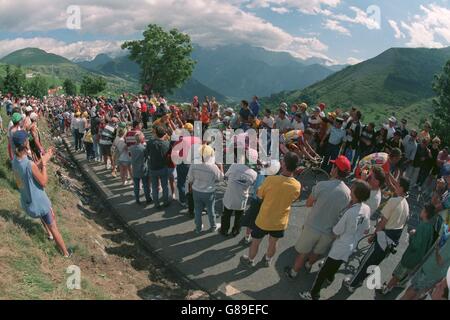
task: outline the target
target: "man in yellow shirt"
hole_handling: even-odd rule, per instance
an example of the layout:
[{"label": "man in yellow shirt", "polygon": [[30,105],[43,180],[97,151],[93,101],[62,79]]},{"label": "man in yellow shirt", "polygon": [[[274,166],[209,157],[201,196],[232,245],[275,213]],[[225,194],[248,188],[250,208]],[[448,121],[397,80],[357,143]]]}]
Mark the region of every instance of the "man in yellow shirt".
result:
[{"label": "man in yellow shirt", "polygon": [[252,231],[252,242],[249,250],[249,254],[240,258],[243,264],[251,267],[255,265],[254,260],[258,252],[259,247],[262,240],[266,235],[269,235],[269,245],[264,260],[264,262],[267,267],[271,265],[272,259],[276,252],[276,248],[278,240],[284,237],[284,233],[287,228],[288,224],[291,206],[292,202],[299,198],[301,189],[301,184],[293,176],[299,160],[297,154],[290,152],[285,154],[282,164],[281,172],[281,176],[271,176],[267,177],[257,192],[257,196],[262,199],[262,204],[255,223],[256,227]]}]

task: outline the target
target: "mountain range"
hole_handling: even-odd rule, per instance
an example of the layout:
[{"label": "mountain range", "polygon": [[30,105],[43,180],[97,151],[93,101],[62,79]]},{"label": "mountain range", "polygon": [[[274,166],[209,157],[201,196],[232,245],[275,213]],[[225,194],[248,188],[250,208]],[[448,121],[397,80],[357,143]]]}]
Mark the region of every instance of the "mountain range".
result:
[{"label": "mountain range", "polygon": [[[287,89],[291,90],[305,87],[325,78],[335,71],[327,67],[313,63],[308,65],[306,61],[298,59],[287,53],[270,51],[246,45],[231,45],[214,48],[204,48],[195,46],[191,57],[197,62],[192,76],[182,88],[175,91],[175,96],[184,97],[185,93],[192,97],[193,93],[199,96],[215,96],[219,101],[223,101],[227,98],[233,100],[250,99],[253,95],[264,96]],[[91,61],[78,62],[78,64],[87,69],[105,74],[112,74],[131,81],[136,81],[139,77],[140,67],[125,56],[114,58],[101,54]],[[344,67],[338,65],[338,69]],[[190,91],[197,88],[197,91]]]},{"label": "mountain range", "polygon": [[311,103],[323,102],[335,108],[340,107],[346,109],[353,106],[359,107],[366,116],[368,121],[377,121],[384,117],[392,115],[403,117],[417,123],[431,111],[431,100],[434,95],[432,84],[434,76],[442,71],[445,64],[450,58],[450,47],[439,49],[413,48],[392,48],[373,58],[353,66],[348,66],[344,69],[302,90],[284,91],[264,99],[263,102],[270,105],[277,105],[282,101],[292,103],[306,100]]}]

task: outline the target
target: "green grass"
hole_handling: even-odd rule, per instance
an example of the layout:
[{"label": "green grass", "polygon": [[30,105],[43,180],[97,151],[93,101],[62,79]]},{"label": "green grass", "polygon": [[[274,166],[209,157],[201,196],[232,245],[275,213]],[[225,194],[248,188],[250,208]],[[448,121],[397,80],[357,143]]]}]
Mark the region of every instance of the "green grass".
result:
[{"label": "green grass", "polygon": [[[67,299],[110,299],[109,294],[99,287],[91,283],[88,276],[84,278],[82,290],[67,290],[66,285],[67,276],[66,269],[68,265],[79,263],[64,259],[59,252],[54,242],[49,241],[39,220],[29,218],[20,207],[19,196],[8,160],[7,149],[7,141],[4,136],[0,141],[0,195],[0,241],[1,245],[0,266],[0,299],[52,299],[56,298]],[[60,188],[56,179],[53,174],[53,168],[49,165],[49,185],[46,189],[57,215],[59,229],[67,245],[75,241],[72,233],[66,226],[68,218],[62,212],[68,201],[74,196]],[[84,243],[78,243],[74,248],[79,262],[87,258],[92,254]],[[9,122],[3,109],[1,114],[5,124]],[[44,141],[44,145],[48,146],[50,141]],[[44,129],[44,124],[40,127]],[[45,138],[45,134],[41,135]]]}]

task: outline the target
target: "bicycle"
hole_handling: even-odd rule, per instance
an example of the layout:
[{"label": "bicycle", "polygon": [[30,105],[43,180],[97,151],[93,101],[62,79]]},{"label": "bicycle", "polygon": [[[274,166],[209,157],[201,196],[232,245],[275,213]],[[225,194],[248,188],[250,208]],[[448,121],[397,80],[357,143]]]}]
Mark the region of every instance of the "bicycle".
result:
[{"label": "bicycle", "polygon": [[300,181],[302,185],[302,190],[306,192],[310,192],[315,185],[319,182],[329,180],[330,176],[322,167],[324,160],[323,158],[317,161],[313,161],[308,159],[302,160],[300,165],[296,172],[296,179]]}]

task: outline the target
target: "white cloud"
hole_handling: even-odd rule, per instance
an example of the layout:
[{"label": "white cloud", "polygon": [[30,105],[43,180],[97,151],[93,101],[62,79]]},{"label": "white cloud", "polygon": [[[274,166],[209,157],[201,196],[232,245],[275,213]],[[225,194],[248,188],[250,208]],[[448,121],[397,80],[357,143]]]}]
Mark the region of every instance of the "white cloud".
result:
[{"label": "white cloud", "polygon": [[357,58],[351,57],[349,57],[346,61],[347,64],[354,65],[359,63],[363,61],[363,60]]},{"label": "white cloud", "polygon": [[360,24],[370,29],[381,29],[381,23],[380,21],[381,17],[380,12],[378,7],[374,6],[369,7],[367,11],[364,11],[356,7],[352,6],[348,8],[354,12],[355,12],[355,16],[353,18],[343,14],[335,14],[331,16],[333,19],[354,24]]},{"label": "white cloud", "polygon": [[327,19],[323,25],[324,28],[330,30],[336,31],[342,34],[349,36],[351,36],[351,34],[349,30],[341,25],[340,24],[339,22],[335,20]]},{"label": "white cloud", "polygon": [[271,9],[272,11],[277,13],[280,14],[285,14],[290,12],[290,10],[284,7],[272,7]]},{"label": "white cloud", "polygon": [[334,8],[340,4],[342,0],[248,0],[242,2],[247,2],[247,8],[269,8],[273,6],[283,6],[283,7],[299,11],[306,14],[321,14],[328,15],[332,13],[327,8]]},{"label": "white cloud", "polygon": [[[316,57],[332,61],[325,53],[328,47],[315,37],[304,37],[294,36],[251,13],[243,11],[239,6],[243,1],[231,0],[227,1],[211,0],[124,0],[80,0],[76,3],[81,7],[81,33],[115,35],[125,39],[131,35],[139,34],[150,23],[155,23],[167,28],[176,28],[189,34],[194,42],[204,46],[212,46],[244,43],[276,51],[287,51],[300,58],[306,58]],[[67,16],[66,10],[68,6],[73,4],[73,0],[43,0],[37,1],[17,0],[15,1],[0,1],[0,29],[4,32],[45,31],[65,28]],[[276,0],[282,4],[285,2],[302,4],[305,11],[313,10],[325,2],[331,5],[337,4],[341,0],[320,0],[310,1]],[[19,19],[10,12],[20,12],[22,17],[33,17],[29,19]],[[275,1],[269,0],[270,4]]]},{"label": "white cloud", "polygon": [[450,9],[439,6],[435,4],[431,4],[427,6],[419,6],[422,11],[422,15],[416,15],[408,22],[401,21],[402,28],[406,30],[409,39],[406,45],[410,47],[423,47],[440,48],[450,44]]},{"label": "white cloud", "polygon": [[388,20],[389,25],[391,26],[395,33],[395,38],[398,39],[404,38],[406,37],[404,33],[402,32],[401,31],[396,21],[392,20]]}]

